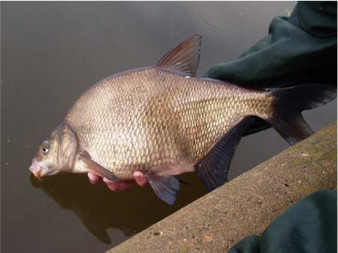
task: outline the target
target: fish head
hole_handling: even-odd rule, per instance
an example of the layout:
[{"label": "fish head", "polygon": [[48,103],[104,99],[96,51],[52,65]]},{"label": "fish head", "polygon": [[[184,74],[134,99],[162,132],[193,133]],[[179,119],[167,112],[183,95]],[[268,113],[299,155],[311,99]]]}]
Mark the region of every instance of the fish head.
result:
[{"label": "fish head", "polygon": [[34,175],[36,177],[40,179],[45,176],[54,175],[62,171],[71,171],[73,167],[77,150],[77,140],[73,132],[66,123],[62,123],[52,132],[50,136],[45,139],[40,145],[36,154],[33,159],[32,164],[29,169]]},{"label": "fish head", "polygon": [[43,141],[39,147],[37,152],[34,158],[33,159],[32,164],[29,169],[34,175],[36,177],[40,179],[45,176],[57,174],[60,170],[56,169],[57,167],[57,162],[56,164],[57,158],[57,146],[56,148],[57,143],[52,139],[49,137]]}]

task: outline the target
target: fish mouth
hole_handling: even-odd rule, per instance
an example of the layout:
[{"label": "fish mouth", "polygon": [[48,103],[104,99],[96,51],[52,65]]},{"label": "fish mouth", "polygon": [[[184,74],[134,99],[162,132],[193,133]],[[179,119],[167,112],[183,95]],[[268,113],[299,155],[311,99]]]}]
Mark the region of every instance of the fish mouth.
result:
[{"label": "fish mouth", "polygon": [[39,161],[33,160],[32,164],[29,168],[29,169],[34,175],[34,176],[40,180],[41,180],[42,176],[42,172],[45,168],[42,167],[38,162]]},{"label": "fish mouth", "polygon": [[34,159],[31,166],[30,165],[29,169],[34,175],[34,176],[40,180],[42,180],[42,177],[49,175],[53,175],[57,173],[58,171],[51,170],[41,165],[38,161]]}]

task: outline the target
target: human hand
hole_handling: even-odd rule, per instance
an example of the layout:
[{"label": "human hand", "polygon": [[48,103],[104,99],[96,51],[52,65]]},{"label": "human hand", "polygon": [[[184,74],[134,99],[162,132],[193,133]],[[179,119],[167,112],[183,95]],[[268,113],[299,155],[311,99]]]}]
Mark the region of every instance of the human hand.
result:
[{"label": "human hand", "polygon": [[[125,181],[117,182],[110,180],[106,178],[103,178],[89,171],[88,176],[89,180],[92,184],[105,183],[111,191],[122,191],[130,189],[133,185],[134,181]],[[139,171],[135,171],[133,175],[135,181],[139,186],[145,186],[148,182],[146,177],[143,173]]]}]

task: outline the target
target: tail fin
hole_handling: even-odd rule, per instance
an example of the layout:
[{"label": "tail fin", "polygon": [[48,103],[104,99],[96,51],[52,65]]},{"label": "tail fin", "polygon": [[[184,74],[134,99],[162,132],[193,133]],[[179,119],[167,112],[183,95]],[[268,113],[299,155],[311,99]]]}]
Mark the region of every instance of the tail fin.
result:
[{"label": "tail fin", "polygon": [[271,126],[275,128],[287,141],[291,145],[292,145],[306,138],[311,135],[313,131],[304,120],[301,114],[302,111],[312,109],[325,104],[335,99],[337,95],[335,87],[327,85],[309,84],[311,85],[302,85],[284,88],[273,88],[268,90],[275,96],[274,112],[272,117],[267,120]]}]

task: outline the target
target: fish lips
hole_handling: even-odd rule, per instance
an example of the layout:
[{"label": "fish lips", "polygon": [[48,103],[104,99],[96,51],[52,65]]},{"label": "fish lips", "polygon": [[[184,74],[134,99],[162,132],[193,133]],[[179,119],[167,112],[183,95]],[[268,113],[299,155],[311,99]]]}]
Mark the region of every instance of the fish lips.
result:
[{"label": "fish lips", "polygon": [[34,175],[34,176],[40,180],[41,180],[42,177],[49,175],[53,175],[57,173],[58,173],[58,171],[49,169],[45,167],[42,166],[38,161],[34,159],[31,166],[30,165],[29,169]]}]

